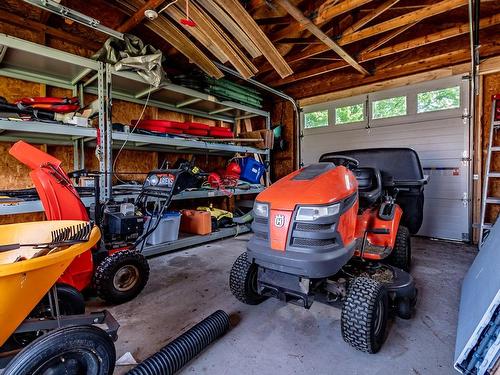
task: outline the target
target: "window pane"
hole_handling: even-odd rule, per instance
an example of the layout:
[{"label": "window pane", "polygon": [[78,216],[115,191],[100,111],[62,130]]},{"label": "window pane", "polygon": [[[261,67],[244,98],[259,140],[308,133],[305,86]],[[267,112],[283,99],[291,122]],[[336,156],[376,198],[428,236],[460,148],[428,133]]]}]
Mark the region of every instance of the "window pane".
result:
[{"label": "window pane", "polygon": [[343,124],[364,121],[363,104],[357,104],[355,105],[348,106],[337,108],[335,110],[335,124]]},{"label": "window pane", "polygon": [[442,110],[451,109],[460,107],[460,89],[459,85],[454,87],[430,91],[417,94],[417,112],[421,113]]},{"label": "window pane", "polygon": [[402,116],[407,114],[407,109],[406,96],[401,96],[399,97],[390,98],[372,102],[372,118],[377,119],[388,118],[398,116]]},{"label": "window pane", "polygon": [[305,120],[305,128],[314,128],[319,127],[328,126],[328,110],[322,110],[324,111],[319,111],[307,113],[306,112],[304,116]]}]

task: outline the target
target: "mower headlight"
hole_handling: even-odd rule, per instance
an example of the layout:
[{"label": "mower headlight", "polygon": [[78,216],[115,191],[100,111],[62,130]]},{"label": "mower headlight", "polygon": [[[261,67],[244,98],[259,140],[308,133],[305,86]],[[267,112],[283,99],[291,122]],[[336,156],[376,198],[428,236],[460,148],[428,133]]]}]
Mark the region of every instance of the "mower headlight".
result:
[{"label": "mower headlight", "polygon": [[254,204],[253,212],[256,217],[262,217],[267,218],[269,214],[269,208],[267,203],[263,203],[259,202],[256,201]]},{"label": "mower headlight", "polygon": [[159,181],[159,177],[156,175],[151,175],[148,179],[150,185],[154,186],[158,185]]},{"label": "mower headlight", "polygon": [[307,206],[299,207],[296,216],[296,221],[313,221],[320,218],[324,217],[333,216],[339,213],[340,207],[339,203],[333,205],[327,206]]}]

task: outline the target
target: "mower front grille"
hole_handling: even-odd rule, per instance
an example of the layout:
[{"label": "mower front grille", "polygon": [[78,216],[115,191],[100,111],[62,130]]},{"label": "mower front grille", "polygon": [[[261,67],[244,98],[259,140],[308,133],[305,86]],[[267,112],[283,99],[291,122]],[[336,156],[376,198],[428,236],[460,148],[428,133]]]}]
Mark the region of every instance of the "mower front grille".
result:
[{"label": "mower front grille", "polygon": [[305,223],[299,222],[298,224],[297,222],[295,229],[299,231],[304,231],[309,232],[314,231],[312,232],[319,231],[328,230],[332,228],[332,224],[317,224]]},{"label": "mower front grille", "polygon": [[299,238],[294,238],[293,241],[293,246],[309,248],[310,247],[320,247],[331,246],[336,244],[336,240],[335,238],[329,239],[319,239]]}]

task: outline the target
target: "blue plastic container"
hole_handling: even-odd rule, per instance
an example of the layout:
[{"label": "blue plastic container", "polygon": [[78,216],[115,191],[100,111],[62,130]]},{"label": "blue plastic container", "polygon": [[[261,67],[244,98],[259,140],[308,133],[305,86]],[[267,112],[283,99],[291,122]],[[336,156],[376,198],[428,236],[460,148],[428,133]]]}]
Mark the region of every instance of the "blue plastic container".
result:
[{"label": "blue plastic container", "polygon": [[253,184],[259,184],[261,178],[265,172],[265,166],[261,163],[251,157],[246,157],[240,160],[241,170],[240,179],[249,182]]}]

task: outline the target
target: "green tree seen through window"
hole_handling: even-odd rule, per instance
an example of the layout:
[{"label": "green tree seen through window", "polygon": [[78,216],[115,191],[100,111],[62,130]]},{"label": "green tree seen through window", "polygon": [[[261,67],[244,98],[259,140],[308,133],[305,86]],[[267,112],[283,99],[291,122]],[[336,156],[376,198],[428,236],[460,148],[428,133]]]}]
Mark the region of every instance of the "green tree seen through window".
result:
[{"label": "green tree seen through window", "polygon": [[305,113],[304,118],[304,126],[306,129],[311,128],[315,128],[319,127],[328,126],[328,110],[322,110],[324,111],[319,111],[307,113]]},{"label": "green tree seen through window", "polygon": [[451,109],[460,107],[460,89],[459,85],[454,87],[419,93],[417,96],[417,112],[421,113],[442,110]]},{"label": "green tree seen through window", "polygon": [[335,110],[335,124],[343,124],[362,121],[364,120],[363,104],[358,104],[337,108]]},{"label": "green tree seen through window", "polygon": [[398,96],[400,97],[395,97],[372,102],[372,119],[380,119],[406,115],[407,113],[407,107],[406,96]]}]

